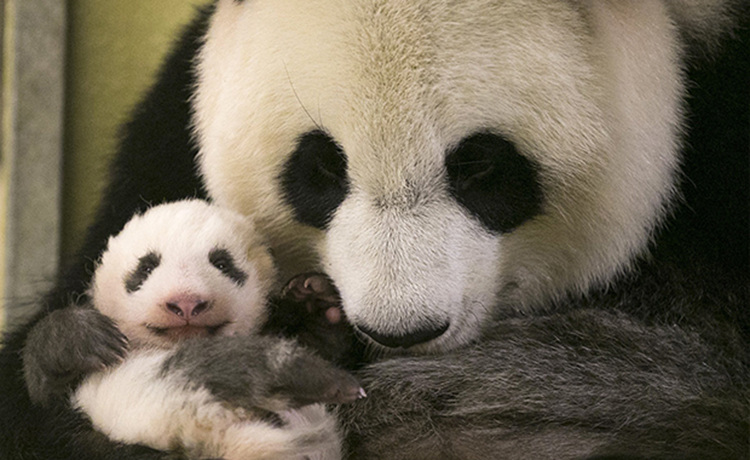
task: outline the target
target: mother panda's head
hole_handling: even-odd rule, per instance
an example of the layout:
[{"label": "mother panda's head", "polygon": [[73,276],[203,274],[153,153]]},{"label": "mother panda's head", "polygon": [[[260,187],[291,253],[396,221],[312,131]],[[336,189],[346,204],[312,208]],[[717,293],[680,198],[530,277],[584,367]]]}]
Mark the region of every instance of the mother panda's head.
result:
[{"label": "mother panda's head", "polygon": [[[272,240],[284,276],[321,264],[340,289],[347,317],[362,331],[383,345],[426,351],[450,348],[475,338],[492,313],[509,309],[527,309],[568,292],[584,292],[594,283],[609,280],[643,250],[673,196],[682,95],[679,46],[673,20],[660,2],[478,1],[465,2],[380,0],[219,0],[197,65],[199,84],[194,101],[196,130],[200,144],[202,174],[214,200],[253,216]],[[711,15],[685,15],[696,19],[693,30],[707,29]]]}]

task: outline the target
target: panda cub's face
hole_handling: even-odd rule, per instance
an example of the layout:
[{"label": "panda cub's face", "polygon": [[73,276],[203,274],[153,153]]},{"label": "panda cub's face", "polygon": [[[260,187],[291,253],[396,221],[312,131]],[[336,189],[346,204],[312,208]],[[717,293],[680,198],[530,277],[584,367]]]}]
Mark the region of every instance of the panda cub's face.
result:
[{"label": "panda cub's face", "polygon": [[157,206],[131,219],[120,233],[112,238],[96,269],[89,294],[95,307],[112,319],[135,346],[151,345],[168,346],[177,340],[195,336],[245,334],[256,330],[263,321],[266,313],[266,299],[275,279],[274,265],[265,245],[249,220],[238,214],[198,200],[191,200]]},{"label": "panda cub's face", "polygon": [[270,240],[284,277],[321,267],[338,286],[347,317],[361,331],[379,344],[427,352],[455,347],[476,337],[492,315],[527,310],[570,292],[586,292],[592,284],[612,279],[645,247],[672,194],[682,89],[674,26],[661,2],[572,2],[564,0],[524,0],[449,2],[430,0],[218,0],[197,64],[198,85],[193,101],[201,170],[208,191],[216,202],[253,217]]}]

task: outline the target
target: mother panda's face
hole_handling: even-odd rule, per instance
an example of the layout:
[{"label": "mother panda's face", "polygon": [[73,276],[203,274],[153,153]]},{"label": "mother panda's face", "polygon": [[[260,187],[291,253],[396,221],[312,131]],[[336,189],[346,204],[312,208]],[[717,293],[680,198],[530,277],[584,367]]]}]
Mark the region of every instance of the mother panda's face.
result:
[{"label": "mother panda's face", "polygon": [[475,338],[490,315],[525,308],[572,290],[585,290],[592,282],[609,279],[642,248],[670,196],[681,90],[670,23],[658,5],[644,2],[633,12],[596,2],[587,10],[573,8],[568,1],[457,2],[378,0],[307,0],[241,1],[223,0],[218,3],[198,64],[199,85],[194,102],[202,172],[214,200],[253,216],[272,241],[284,277],[320,264],[338,285],[349,320],[378,343],[424,351],[449,348]]}]

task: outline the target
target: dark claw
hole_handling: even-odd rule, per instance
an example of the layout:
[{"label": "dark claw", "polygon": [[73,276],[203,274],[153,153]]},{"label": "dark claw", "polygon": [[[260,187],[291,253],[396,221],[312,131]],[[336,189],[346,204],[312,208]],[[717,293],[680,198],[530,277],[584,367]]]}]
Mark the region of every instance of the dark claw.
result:
[{"label": "dark claw", "polygon": [[332,390],[322,398],[322,402],[334,404],[343,404],[350,403],[367,396],[365,391],[353,377],[346,375],[348,376],[343,376],[343,381],[338,381]]}]

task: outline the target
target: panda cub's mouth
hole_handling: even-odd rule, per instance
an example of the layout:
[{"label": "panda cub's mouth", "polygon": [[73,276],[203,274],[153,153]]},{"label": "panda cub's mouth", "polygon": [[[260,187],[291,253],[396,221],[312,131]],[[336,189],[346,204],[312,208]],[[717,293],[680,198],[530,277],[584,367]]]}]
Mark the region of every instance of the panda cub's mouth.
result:
[{"label": "panda cub's mouth", "polygon": [[220,334],[223,329],[231,323],[231,321],[225,321],[214,325],[192,325],[188,324],[180,326],[173,326],[165,327],[147,324],[145,326],[147,330],[156,336],[176,340],[193,337],[212,337]]}]

